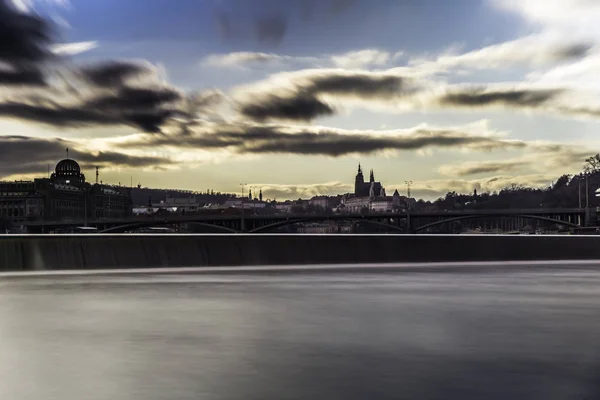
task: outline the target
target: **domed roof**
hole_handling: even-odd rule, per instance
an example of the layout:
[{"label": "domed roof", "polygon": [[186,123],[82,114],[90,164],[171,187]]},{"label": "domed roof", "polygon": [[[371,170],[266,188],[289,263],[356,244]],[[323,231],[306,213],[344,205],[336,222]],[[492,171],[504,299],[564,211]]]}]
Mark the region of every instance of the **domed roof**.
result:
[{"label": "domed roof", "polygon": [[80,173],[80,167],[78,163],[74,160],[70,159],[64,159],[59,162],[58,163],[55,168],[55,172],[60,175],[61,174],[67,174]]}]

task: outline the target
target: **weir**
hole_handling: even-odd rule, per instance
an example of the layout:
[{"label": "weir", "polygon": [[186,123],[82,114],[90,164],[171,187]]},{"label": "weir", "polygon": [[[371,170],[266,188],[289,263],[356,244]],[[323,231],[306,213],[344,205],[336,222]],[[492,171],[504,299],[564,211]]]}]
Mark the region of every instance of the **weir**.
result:
[{"label": "weir", "polygon": [[272,235],[227,235],[209,234],[187,235],[134,235],[9,235],[0,237],[0,271],[27,271],[89,269],[189,267],[216,266],[257,266],[280,265],[428,262],[511,261],[600,259],[600,237],[592,236],[502,235]]}]

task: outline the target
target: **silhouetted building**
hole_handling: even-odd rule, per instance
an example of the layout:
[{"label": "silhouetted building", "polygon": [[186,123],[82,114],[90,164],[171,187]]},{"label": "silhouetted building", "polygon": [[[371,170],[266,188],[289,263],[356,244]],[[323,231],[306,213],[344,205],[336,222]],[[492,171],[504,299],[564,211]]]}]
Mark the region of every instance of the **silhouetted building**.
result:
[{"label": "silhouetted building", "polygon": [[375,181],[374,174],[373,170],[370,171],[370,175],[369,182],[365,182],[361,166],[359,163],[358,168],[358,172],[355,178],[355,186],[354,195],[357,197],[366,197],[385,196],[385,190],[380,182]]},{"label": "silhouetted building", "polygon": [[16,222],[37,219],[54,220],[69,219],[73,220],[92,219],[124,218],[132,215],[132,202],[129,188],[97,184],[92,185],[86,182],[79,165],[74,159],[64,159],[57,164],[54,173],[48,178],[40,178],[28,181],[0,182],[0,218]]},{"label": "silhouetted building", "polygon": [[358,167],[358,172],[355,178],[355,190],[353,194],[345,195],[342,199],[343,209],[348,212],[389,212],[401,209],[403,205],[402,198],[396,190],[392,196],[387,196],[385,189],[380,182],[375,181],[373,169],[370,171],[369,182],[364,182],[364,177],[360,163]]}]

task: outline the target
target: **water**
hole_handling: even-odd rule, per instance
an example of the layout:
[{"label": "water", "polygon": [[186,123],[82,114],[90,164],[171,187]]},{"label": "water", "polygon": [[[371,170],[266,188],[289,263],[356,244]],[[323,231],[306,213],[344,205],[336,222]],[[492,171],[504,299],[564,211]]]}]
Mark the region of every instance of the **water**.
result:
[{"label": "water", "polygon": [[507,270],[487,266],[470,270],[394,269],[375,272],[315,269],[308,273],[285,273],[274,270],[267,273],[146,274],[15,277],[0,278],[0,400],[141,399],[146,400],[203,399],[600,399],[600,266],[578,265],[566,268],[523,265]]}]

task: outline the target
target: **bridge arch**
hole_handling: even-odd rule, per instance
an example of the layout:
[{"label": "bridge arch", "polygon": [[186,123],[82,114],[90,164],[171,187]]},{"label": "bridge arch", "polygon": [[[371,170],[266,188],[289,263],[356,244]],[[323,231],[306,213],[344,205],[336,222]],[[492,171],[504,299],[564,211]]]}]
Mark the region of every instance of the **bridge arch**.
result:
[{"label": "bridge arch", "polygon": [[363,222],[369,224],[387,228],[401,232],[405,232],[405,228],[368,219],[356,218],[349,217],[347,218],[337,216],[335,217],[316,217],[294,218],[276,222],[250,230],[249,233],[259,233],[267,231],[271,229],[277,228],[298,223],[309,222],[336,221],[342,221]]},{"label": "bridge arch", "polygon": [[501,218],[503,219],[510,218],[531,219],[554,223],[570,227],[580,227],[579,225],[565,221],[555,219],[547,217],[534,215],[524,214],[502,215],[492,215],[478,214],[476,215],[470,215],[454,217],[441,220],[435,222],[420,226],[414,229],[415,232],[423,231],[429,228],[451,222],[471,219],[490,218],[488,219]]},{"label": "bridge arch", "polygon": [[[145,221],[136,223],[123,225],[118,226],[109,228],[98,232],[99,233],[123,233],[129,230],[153,226],[167,226],[176,225],[182,222],[178,221],[177,222],[171,221]],[[199,222],[189,222],[195,225],[207,227],[214,229],[223,233],[238,233],[238,231],[234,229],[225,227],[218,225]]]}]

